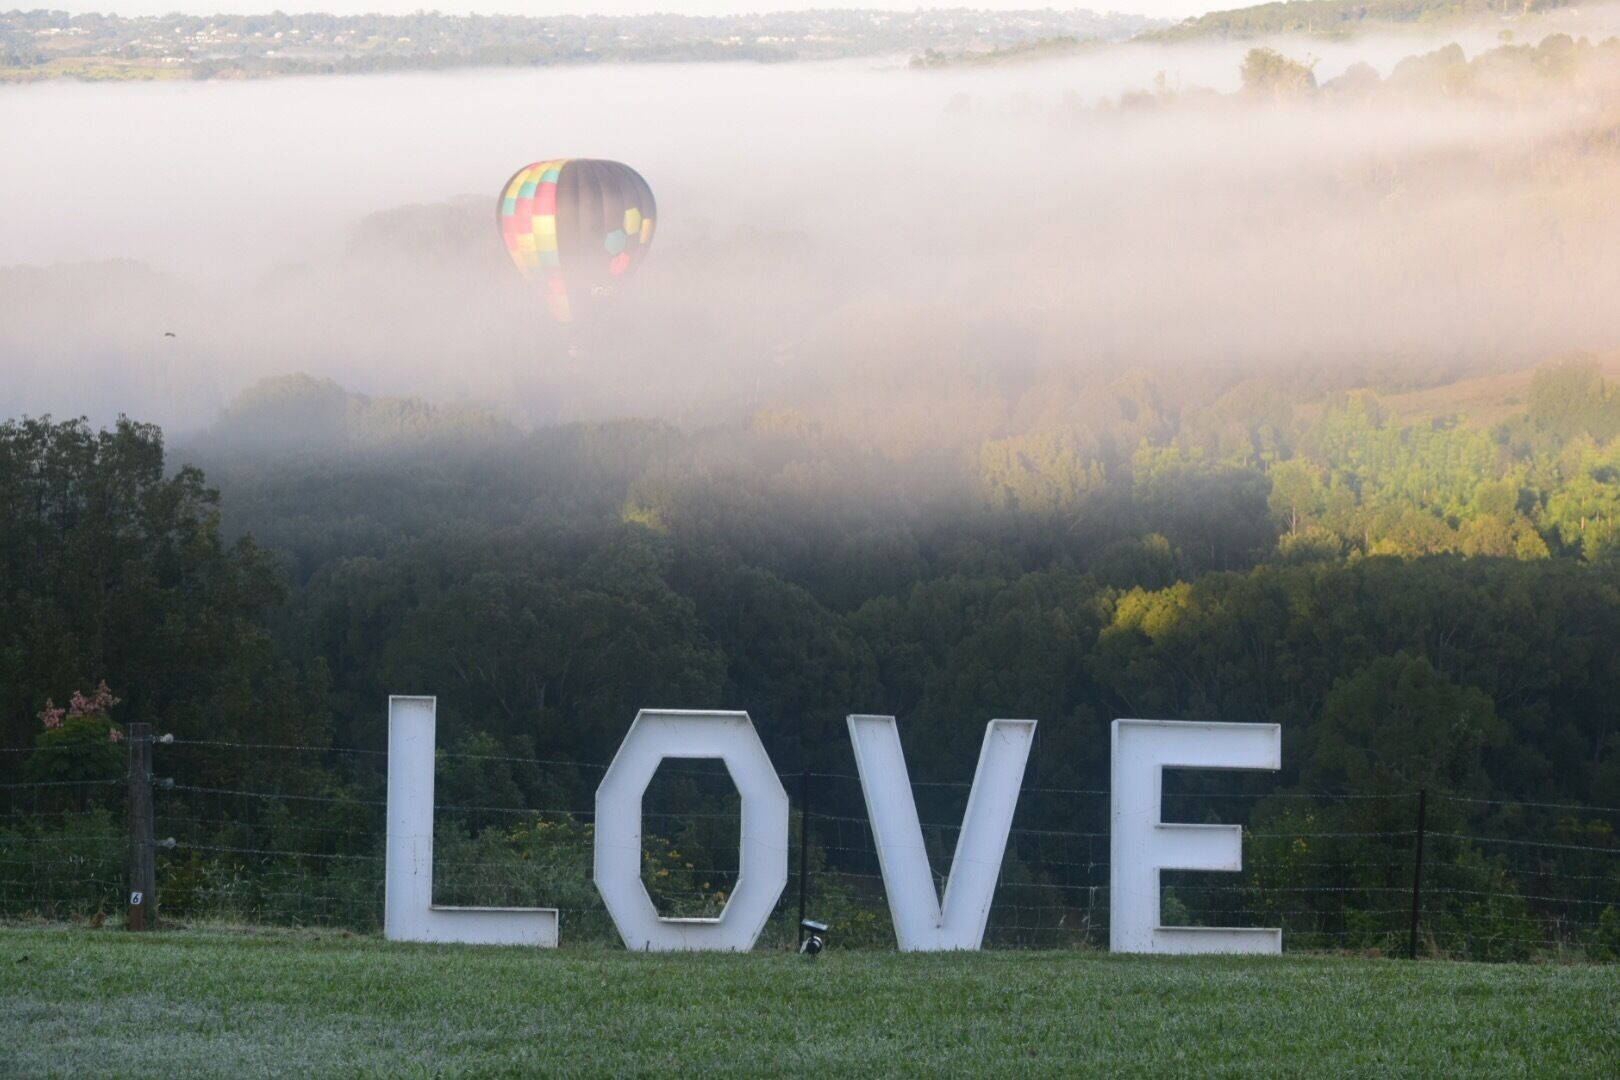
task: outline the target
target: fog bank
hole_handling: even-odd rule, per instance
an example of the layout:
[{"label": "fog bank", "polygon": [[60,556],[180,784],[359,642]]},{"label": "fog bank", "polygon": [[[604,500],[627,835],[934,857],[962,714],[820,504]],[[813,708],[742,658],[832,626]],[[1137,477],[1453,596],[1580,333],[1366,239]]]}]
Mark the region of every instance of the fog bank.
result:
[{"label": "fog bank", "polygon": [[[1095,381],[1143,367],[1181,377],[1234,380],[1264,369],[1316,367],[1339,381],[1523,365],[1566,350],[1620,346],[1620,172],[1613,73],[1592,63],[1573,85],[1503,97],[1410,93],[1286,102],[1194,94],[1193,87],[1235,92],[1245,42],[1212,46],[1125,46],[1034,65],[918,73],[895,64],[634,67],[131,86],[42,84],[0,91],[0,124],[10,147],[0,163],[0,413],[129,414],[184,430],[208,423],[233,395],[262,377],[303,370],[358,390],[485,406],[522,423],[633,414],[699,423],[762,409],[796,408],[838,427],[877,430],[892,416],[977,435],[1042,424]],[[635,165],[657,192],[661,221],[653,255],[604,321],[559,328],[509,265],[493,224],[493,193],[518,164],[561,155],[611,157]],[[1312,46],[1321,83],[1362,59],[1387,77],[1398,59],[1458,37],[1485,49],[1489,29],[1427,41],[1416,36]],[[1158,94],[1133,109],[1114,105],[1132,89]]]}]

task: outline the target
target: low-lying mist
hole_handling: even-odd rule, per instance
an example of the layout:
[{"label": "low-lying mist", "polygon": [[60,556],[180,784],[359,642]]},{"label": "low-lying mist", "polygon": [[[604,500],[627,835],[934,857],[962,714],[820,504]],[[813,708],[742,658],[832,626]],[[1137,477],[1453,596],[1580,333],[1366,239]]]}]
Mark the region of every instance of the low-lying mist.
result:
[{"label": "low-lying mist", "polygon": [[[1521,367],[1564,352],[1620,346],[1620,46],[1512,53],[1462,80],[1452,56],[1398,69],[1397,61],[1457,40],[1470,59],[1502,44],[1495,26],[1441,36],[1277,45],[1298,60],[1315,52],[1317,93],[1241,92],[1245,43],[1170,47],[1127,45],[1037,64],[919,72],[894,64],[655,66],[113,87],[49,84],[0,91],[0,191],[0,414],[131,415],[183,431],[207,425],[237,393],[266,376],[305,371],[366,393],[480,406],[522,424],[635,415],[698,424],[787,408],[900,455],[940,443],[1076,422],[1092,388],[1145,368],[1189,392],[1213,393],[1260,372],[1282,371],[1332,387],[1378,383],[1417,386],[1467,372]],[[561,328],[508,263],[493,222],[493,193],[516,166],[541,157],[610,156],[636,166],[659,196],[659,234],[649,261],[603,320]]]}]

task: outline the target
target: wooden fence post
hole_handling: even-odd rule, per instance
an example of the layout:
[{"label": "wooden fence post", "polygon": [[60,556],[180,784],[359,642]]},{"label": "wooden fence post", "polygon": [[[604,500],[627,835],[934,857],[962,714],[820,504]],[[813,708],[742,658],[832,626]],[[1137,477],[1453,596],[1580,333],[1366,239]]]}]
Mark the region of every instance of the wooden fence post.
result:
[{"label": "wooden fence post", "polygon": [[1414,874],[1412,892],[1412,906],[1409,947],[1409,958],[1415,960],[1418,955],[1419,931],[1421,911],[1424,844],[1426,825],[1426,789],[1419,789],[1418,800]]},{"label": "wooden fence post", "polygon": [[127,928],[132,931],[156,929],[155,840],[152,771],[153,726],[149,723],[134,722],[129,727],[128,813],[131,845]]}]

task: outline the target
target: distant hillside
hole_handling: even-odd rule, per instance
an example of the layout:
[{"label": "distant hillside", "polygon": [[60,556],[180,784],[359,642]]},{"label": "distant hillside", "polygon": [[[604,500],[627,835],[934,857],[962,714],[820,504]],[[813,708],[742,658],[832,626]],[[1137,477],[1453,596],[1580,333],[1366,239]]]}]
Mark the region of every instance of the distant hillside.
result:
[{"label": "distant hillside", "polygon": [[659,14],[628,16],[459,16],[422,11],[403,16],[294,14],[125,17],[40,10],[0,12],[0,83],[57,78],[102,81],[232,78],[480,67],[529,67],[567,64],[819,60],[938,51],[946,54],[1000,50],[1058,36],[1123,41],[1157,24],[1141,15],[1073,9],[1020,11],[919,10],[907,11],[800,11],[714,16]]},{"label": "distant hillside", "polygon": [[1176,26],[1144,32],[1136,41],[1173,42],[1207,39],[1244,39],[1283,34],[1339,34],[1376,24],[1419,24],[1439,22],[1470,16],[1500,15],[1506,10],[1525,13],[1553,10],[1573,6],[1570,0],[1508,0],[1506,9],[1503,0],[1295,0],[1213,12],[1186,20]]}]

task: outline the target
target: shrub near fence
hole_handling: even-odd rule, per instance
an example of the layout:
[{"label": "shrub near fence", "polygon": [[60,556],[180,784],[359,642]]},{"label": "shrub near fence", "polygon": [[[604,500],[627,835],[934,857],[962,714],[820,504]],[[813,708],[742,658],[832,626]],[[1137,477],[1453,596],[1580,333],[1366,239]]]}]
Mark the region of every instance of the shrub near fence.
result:
[{"label": "shrub near fence", "polygon": [[[1477,799],[1442,793],[1335,794],[1219,791],[1211,780],[1173,772],[1166,775],[1164,819],[1244,826],[1242,873],[1164,872],[1163,915],[1167,925],[1281,926],[1289,950],[1354,950],[1416,954],[1494,960],[1552,957],[1620,960],[1620,809]],[[381,750],[176,740],[152,746],[156,889],[165,925],[211,920],[379,931],[383,906],[386,756]],[[563,942],[617,940],[591,880],[593,796],[604,765],[501,755],[474,739],[437,756],[434,897],[445,904],[555,907],[561,911]],[[101,742],[91,762],[84,745],[0,750],[0,918],[121,922],[132,860],[127,771],[109,777]],[[1110,802],[1106,791],[1030,787],[1022,791],[985,940],[990,948],[1107,948]],[[860,783],[852,773],[783,776],[793,798],[791,875],[761,947],[791,947],[801,911],[833,925],[833,946],[893,948],[894,937]],[[664,915],[717,915],[737,877],[738,797],[718,762],[666,761],[644,798],[643,880]],[[970,785],[964,782],[913,784],[938,886],[948,871]]]}]

